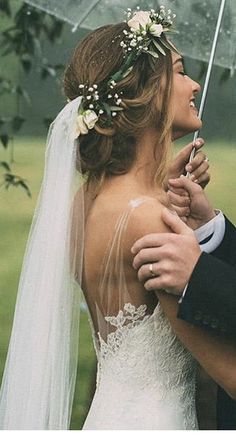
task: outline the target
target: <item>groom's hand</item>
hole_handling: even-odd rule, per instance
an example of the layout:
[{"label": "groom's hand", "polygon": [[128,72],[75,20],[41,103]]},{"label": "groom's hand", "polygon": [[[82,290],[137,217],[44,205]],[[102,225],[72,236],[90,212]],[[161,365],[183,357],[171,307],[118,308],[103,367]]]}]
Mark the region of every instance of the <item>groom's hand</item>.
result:
[{"label": "groom's hand", "polygon": [[144,287],[148,290],[164,290],[177,295],[181,295],[189,279],[201,253],[198,243],[192,230],[176,215],[165,208],[162,213],[162,218],[165,223],[174,233],[151,234],[147,235],[135,242],[132,248],[132,253],[135,254],[133,265],[138,272],[138,277],[140,281],[144,283]]},{"label": "groom's hand", "polygon": [[191,176],[191,180],[197,181],[203,189],[210,181],[210,176],[208,172],[209,166],[208,160],[205,154],[201,149],[204,145],[204,141],[202,138],[198,138],[195,143],[196,153],[190,165],[189,163],[189,159],[191,152],[193,148],[193,142],[189,143],[189,144],[182,148],[176,156],[171,165],[167,176],[167,180],[180,177],[183,173],[189,172]]},{"label": "groom's hand", "polygon": [[177,179],[173,179],[168,181],[169,187],[168,196],[171,204],[177,213],[188,226],[195,230],[208,222],[215,217],[215,212],[209,201],[206,196],[204,191],[198,184],[183,176]]}]

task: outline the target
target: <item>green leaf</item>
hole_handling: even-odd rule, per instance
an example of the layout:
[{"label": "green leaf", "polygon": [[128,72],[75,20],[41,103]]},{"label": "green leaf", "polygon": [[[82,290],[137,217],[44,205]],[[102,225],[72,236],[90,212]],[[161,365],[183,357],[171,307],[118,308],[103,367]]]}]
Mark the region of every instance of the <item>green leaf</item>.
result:
[{"label": "green leaf", "polygon": [[124,78],[128,76],[133,69],[133,66],[130,67],[123,73],[122,77]]},{"label": "green leaf", "polygon": [[10,167],[8,163],[4,161],[2,161],[0,162],[0,166],[1,166],[8,171],[11,171]]},{"label": "green leaf", "polygon": [[17,87],[14,87],[12,91],[17,94],[23,97],[27,103],[30,103],[30,98],[26,90],[19,85],[15,86]]},{"label": "green leaf", "polygon": [[110,110],[113,111],[117,111],[115,112],[119,111],[123,111],[123,108],[119,106],[110,106]]},{"label": "green leaf", "polygon": [[113,79],[115,82],[119,82],[122,78],[122,71],[120,70],[112,76],[109,82],[110,83]]},{"label": "green leaf", "polygon": [[8,134],[2,134],[1,136],[0,134],[0,139],[4,148],[7,148],[9,142],[9,138]]},{"label": "green leaf", "polygon": [[179,34],[180,32],[172,27],[170,28],[165,28],[165,33],[168,32],[170,34]]},{"label": "green leaf", "polygon": [[161,45],[162,44],[160,44],[154,39],[152,39],[152,42],[159,52],[163,54],[165,57],[166,55],[166,53]]},{"label": "green leaf", "polygon": [[4,184],[6,189],[9,189],[10,186],[18,187],[19,186],[23,188],[26,192],[29,197],[31,197],[31,193],[25,181],[25,180],[18,176],[11,173],[5,173],[4,176]]},{"label": "green leaf", "polygon": [[229,79],[231,75],[231,70],[229,68],[225,68],[223,71],[223,72],[220,77],[220,85],[221,85]]},{"label": "green leaf", "polygon": [[159,57],[158,53],[155,52],[151,50],[149,50],[145,52],[151,55],[151,56],[155,58],[159,58]]},{"label": "green leaf", "polygon": [[163,39],[161,39],[162,44],[169,50],[173,51],[174,52],[179,55],[180,55],[179,51],[175,48],[171,42]]},{"label": "green leaf", "polygon": [[8,17],[11,17],[11,11],[10,4],[9,0],[0,0],[0,11],[4,12]]},{"label": "green leaf", "polygon": [[18,132],[21,128],[23,124],[25,121],[25,119],[19,116],[17,116],[13,118],[12,123],[12,127],[14,131],[14,132]]},{"label": "green leaf", "polygon": [[27,73],[31,70],[32,66],[32,61],[31,56],[26,53],[25,53],[20,57],[20,61],[25,72]]},{"label": "green leaf", "polygon": [[31,193],[28,186],[27,185],[23,180],[20,180],[18,183],[18,185],[22,187],[26,192],[29,197],[31,197]]},{"label": "green leaf", "polygon": [[41,70],[41,78],[44,79],[48,77],[48,76],[55,77],[56,75],[56,70],[51,66],[43,66]]},{"label": "green leaf", "polygon": [[110,105],[104,102],[103,105],[102,105],[105,111],[110,118],[111,116],[111,107],[109,106]]}]

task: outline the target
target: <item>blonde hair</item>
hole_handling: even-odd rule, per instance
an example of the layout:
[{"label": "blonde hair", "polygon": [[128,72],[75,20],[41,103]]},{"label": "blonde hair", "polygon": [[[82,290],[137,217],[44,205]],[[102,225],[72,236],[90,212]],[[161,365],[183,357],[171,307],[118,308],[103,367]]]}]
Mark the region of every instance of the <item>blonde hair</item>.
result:
[{"label": "blonde hair", "polygon": [[[94,128],[86,135],[80,136],[79,143],[79,151],[83,173],[88,175],[90,181],[101,182],[105,177],[125,173],[129,171],[136,157],[136,144],[144,130],[149,127],[154,127],[158,132],[158,143],[156,147],[159,159],[156,176],[156,182],[161,185],[165,177],[169,163],[171,151],[171,133],[172,119],[170,105],[172,82],[172,63],[171,54],[169,50],[166,56],[160,55],[158,60],[147,54],[141,54],[135,62],[132,71],[124,78],[115,85],[114,89],[122,98],[123,111],[118,112],[112,121],[112,127],[104,127],[104,115],[100,117]],[[107,25],[92,32],[78,44],[64,74],[64,87],[66,96],[71,100],[77,97],[80,93],[79,84],[86,84],[90,86],[96,83],[99,89],[113,74],[119,70],[124,60],[124,55],[120,43],[123,37],[123,30],[128,29],[127,23],[120,23],[116,25]]]}]

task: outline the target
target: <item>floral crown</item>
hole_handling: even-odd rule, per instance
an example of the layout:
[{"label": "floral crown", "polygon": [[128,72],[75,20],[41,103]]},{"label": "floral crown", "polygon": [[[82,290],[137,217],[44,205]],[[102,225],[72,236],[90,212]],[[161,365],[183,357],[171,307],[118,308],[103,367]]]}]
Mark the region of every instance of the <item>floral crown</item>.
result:
[{"label": "floral crown", "polygon": [[176,16],[169,8],[166,12],[165,6],[160,6],[159,10],[142,11],[139,7],[133,12],[129,7],[126,12],[127,18],[126,22],[130,30],[123,30],[124,37],[120,44],[124,53],[124,60],[119,71],[112,75],[100,90],[96,83],[91,86],[84,84],[79,85],[80,94],[83,98],[78,111],[78,115],[76,121],[75,138],[88,133],[90,129],[93,129],[100,116],[106,114],[106,126],[112,126],[112,118],[116,116],[118,112],[123,110],[122,103],[122,95],[118,95],[114,90],[115,85],[124,78],[131,72],[138,57],[142,54],[148,55],[154,58],[159,58],[160,54],[166,57],[166,50],[177,51],[170,41],[163,37],[164,34],[176,33],[173,27],[173,20]]}]

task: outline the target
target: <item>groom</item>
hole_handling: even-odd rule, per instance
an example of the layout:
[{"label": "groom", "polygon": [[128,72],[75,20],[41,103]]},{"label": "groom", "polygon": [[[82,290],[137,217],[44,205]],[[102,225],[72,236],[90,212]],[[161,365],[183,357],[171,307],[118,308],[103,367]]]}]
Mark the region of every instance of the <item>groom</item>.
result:
[{"label": "groom", "polygon": [[[170,180],[170,200],[178,208],[183,208],[182,200],[178,193],[181,189],[188,192],[190,200],[188,224],[197,229],[195,233],[186,226],[180,218],[166,209],[163,212],[163,220],[172,229],[173,233],[147,235],[135,243],[132,251],[136,255],[134,259],[134,267],[139,270],[138,274],[140,280],[145,282],[145,288],[149,290],[165,289],[166,291],[176,295],[180,295],[178,317],[188,322],[211,330],[231,338],[236,338],[236,229],[230,221],[220,213],[215,215],[202,190],[198,185],[185,178]],[[231,430],[236,429],[236,401],[231,399],[219,386],[218,390],[217,413],[218,430]],[[165,264],[165,273],[161,273],[163,261]],[[201,241],[199,246],[197,239]]]}]

